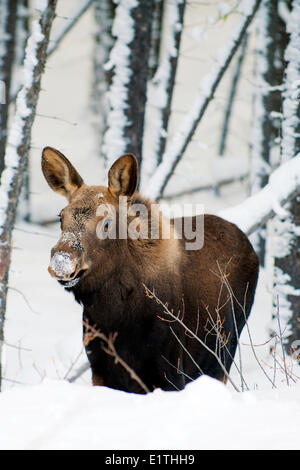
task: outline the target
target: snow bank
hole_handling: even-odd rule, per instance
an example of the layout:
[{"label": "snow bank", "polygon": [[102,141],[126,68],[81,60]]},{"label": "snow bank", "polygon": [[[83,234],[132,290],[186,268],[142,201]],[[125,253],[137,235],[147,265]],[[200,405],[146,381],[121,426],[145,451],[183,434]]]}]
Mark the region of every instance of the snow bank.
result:
[{"label": "snow bank", "polygon": [[291,449],[299,448],[300,415],[299,385],[292,388],[285,387],[278,391],[234,393],[216,380],[203,376],[180,392],[163,392],[159,390],[145,396],[129,394],[100,387],[75,386],[63,381],[46,381],[40,385],[13,389],[2,393],[0,397],[0,412],[1,418],[0,449],[263,449]]}]

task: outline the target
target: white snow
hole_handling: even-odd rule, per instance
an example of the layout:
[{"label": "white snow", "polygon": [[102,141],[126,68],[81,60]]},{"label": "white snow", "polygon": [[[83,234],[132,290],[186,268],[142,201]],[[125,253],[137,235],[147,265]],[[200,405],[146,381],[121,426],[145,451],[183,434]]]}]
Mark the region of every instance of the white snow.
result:
[{"label": "white snow", "polygon": [[54,272],[59,278],[63,278],[73,273],[75,268],[75,264],[74,260],[72,260],[70,253],[65,252],[61,251],[57,251],[53,256],[51,259],[50,266],[51,268]]},{"label": "white snow", "polygon": [[299,428],[300,416],[299,385],[267,393],[249,392],[239,394],[229,391],[223,384],[207,377],[202,377],[179,393],[156,391],[145,396],[138,396],[100,387],[90,388],[78,385],[71,385],[63,381],[54,381],[46,380],[40,385],[29,387],[21,387],[1,394],[0,399],[1,426],[0,431],[0,449],[7,449],[154,449],[299,449]]}]

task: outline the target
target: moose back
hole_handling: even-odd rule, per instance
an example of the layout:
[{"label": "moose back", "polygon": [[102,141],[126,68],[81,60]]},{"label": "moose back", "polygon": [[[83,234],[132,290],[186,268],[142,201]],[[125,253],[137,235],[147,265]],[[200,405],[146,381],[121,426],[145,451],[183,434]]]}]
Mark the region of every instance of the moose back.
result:
[{"label": "moose back", "polygon": [[[146,200],[137,193],[138,169],[136,158],[129,154],[122,156],[111,167],[108,174],[108,186],[88,186],[67,158],[57,150],[46,146],[42,156],[42,169],[47,182],[54,191],[67,198],[69,204],[60,212],[61,236],[51,252],[49,271],[83,306],[83,333],[87,356],[91,366],[93,383],[129,392],[141,393],[159,388],[166,390],[180,390],[203,373],[226,382],[236,349],[239,336],[250,312],[254,297],[258,273],[257,257],[247,237],[234,225],[214,215],[204,215],[204,241],[201,249],[186,249],[186,238],[177,234],[178,223],[190,222],[193,229],[197,228],[197,218],[167,220],[150,200]],[[113,349],[127,366],[126,369],[108,349],[104,338],[113,338]],[[125,227],[120,218],[121,209],[126,211]],[[132,214],[135,204],[146,209]],[[148,229],[156,219],[155,235]],[[169,230],[169,237],[162,236],[166,226]]]}]

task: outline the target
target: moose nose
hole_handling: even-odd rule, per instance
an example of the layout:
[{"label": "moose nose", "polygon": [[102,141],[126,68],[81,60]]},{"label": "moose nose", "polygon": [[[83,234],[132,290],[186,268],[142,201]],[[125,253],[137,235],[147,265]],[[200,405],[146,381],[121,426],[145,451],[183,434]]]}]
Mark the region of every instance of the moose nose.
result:
[{"label": "moose nose", "polygon": [[71,254],[67,252],[61,251],[57,251],[59,252],[55,252],[51,259],[48,269],[49,272],[55,279],[63,281],[69,281],[75,278],[79,271],[78,267],[78,263],[76,259],[72,258]]}]

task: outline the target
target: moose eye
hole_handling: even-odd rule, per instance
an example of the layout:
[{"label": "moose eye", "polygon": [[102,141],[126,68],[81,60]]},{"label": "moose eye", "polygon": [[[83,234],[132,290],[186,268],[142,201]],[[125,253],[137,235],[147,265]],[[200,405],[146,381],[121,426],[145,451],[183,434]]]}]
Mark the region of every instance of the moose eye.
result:
[{"label": "moose eye", "polygon": [[62,227],[62,216],[60,212],[57,216],[59,220],[60,224],[60,227]]},{"label": "moose eye", "polygon": [[107,231],[111,223],[111,220],[109,219],[107,219],[104,224],[103,227],[104,231]]}]

